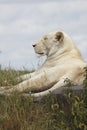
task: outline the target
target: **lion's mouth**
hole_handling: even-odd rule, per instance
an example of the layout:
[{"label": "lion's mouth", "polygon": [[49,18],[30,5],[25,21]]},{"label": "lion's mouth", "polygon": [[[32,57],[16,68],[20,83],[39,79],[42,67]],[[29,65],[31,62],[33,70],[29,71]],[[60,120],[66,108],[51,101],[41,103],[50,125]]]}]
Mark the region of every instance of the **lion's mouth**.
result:
[{"label": "lion's mouth", "polygon": [[37,54],[41,55],[45,54],[43,52],[41,53],[38,52]]}]

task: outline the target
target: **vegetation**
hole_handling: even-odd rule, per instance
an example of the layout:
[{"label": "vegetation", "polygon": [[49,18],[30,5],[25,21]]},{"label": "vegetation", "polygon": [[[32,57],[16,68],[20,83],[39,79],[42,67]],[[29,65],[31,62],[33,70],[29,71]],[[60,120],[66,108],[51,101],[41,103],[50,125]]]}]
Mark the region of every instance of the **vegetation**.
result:
[{"label": "vegetation", "polygon": [[11,86],[16,84],[21,81],[21,77],[20,80],[18,78],[19,76],[24,74],[29,73],[29,71],[25,69],[23,71],[21,70],[18,71],[10,68],[10,67],[7,69],[5,69],[3,70],[0,65],[0,86]]},{"label": "vegetation", "polygon": [[[0,96],[0,130],[87,130],[87,68],[85,68],[85,79],[83,82],[84,89],[82,95],[81,93],[80,97],[75,95],[74,94],[70,87],[72,84],[68,78],[65,82],[69,88],[64,96],[64,97],[61,98],[50,94],[42,99],[41,101],[37,102],[36,103],[32,97],[25,97],[17,93],[18,92],[13,93],[13,95],[9,96]],[[27,73],[27,71],[16,71],[11,69],[7,70],[8,69],[2,70],[1,68],[0,73],[0,86],[2,85],[4,86],[13,85],[17,83],[18,83],[17,78],[18,76],[22,74]]]}]

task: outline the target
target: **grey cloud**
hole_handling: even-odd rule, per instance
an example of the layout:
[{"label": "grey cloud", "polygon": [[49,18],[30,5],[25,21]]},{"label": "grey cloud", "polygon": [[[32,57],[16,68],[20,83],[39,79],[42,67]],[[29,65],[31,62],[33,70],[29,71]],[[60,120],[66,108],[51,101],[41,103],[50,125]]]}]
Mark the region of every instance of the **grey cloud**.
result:
[{"label": "grey cloud", "polygon": [[[86,46],[87,37],[86,36],[87,32],[86,27],[87,29],[87,21],[86,23],[87,15],[87,2],[85,1],[80,0],[76,1],[68,0],[60,0],[62,1],[57,0],[53,0],[49,1],[50,0],[43,0],[45,1],[38,0],[28,1],[28,4],[26,4],[27,0],[25,0],[24,4],[16,4],[17,1],[15,0],[15,5],[12,1],[8,0],[8,1],[3,0],[5,4],[0,4],[0,49],[4,53],[0,53],[0,63],[6,65],[10,62],[12,63],[12,66],[18,66],[18,69],[23,63],[28,64],[25,66],[31,66],[31,62],[35,63],[35,67],[37,63],[37,61],[32,46],[32,44],[42,37],[42,36],[51,31],[56,31],[54,30],[62,29],[69,34],[72,38],[77,44],[77,45],[81,51],[86,60],[87,60],[86,53],[87,44]],[[24,1],[20,1],[18,2],[22,2]],[[11,4],[8,3],[11,2]]]},{"label": "grey cloud", "polygon": [[[43,0],[45,1],[39,0],[0,0],[1,3],[38,3],[42,2],[40,3],[46,2],[49,0]],[[50,1],[51,2],[52,1],[56,1],[56,2],[60,0],[51,0]],[[63,0],[61,0],[61,1],[65,1]]]}]

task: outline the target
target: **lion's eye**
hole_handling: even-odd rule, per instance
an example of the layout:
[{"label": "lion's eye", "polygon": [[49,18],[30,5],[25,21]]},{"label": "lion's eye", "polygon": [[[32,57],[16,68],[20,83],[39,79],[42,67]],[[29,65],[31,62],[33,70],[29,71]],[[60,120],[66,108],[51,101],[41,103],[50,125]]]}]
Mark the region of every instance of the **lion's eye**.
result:
[{"label": "lion's eye", "polygon": [[49,38],[45,37],[44,36],[44,40],[47,40]]}]

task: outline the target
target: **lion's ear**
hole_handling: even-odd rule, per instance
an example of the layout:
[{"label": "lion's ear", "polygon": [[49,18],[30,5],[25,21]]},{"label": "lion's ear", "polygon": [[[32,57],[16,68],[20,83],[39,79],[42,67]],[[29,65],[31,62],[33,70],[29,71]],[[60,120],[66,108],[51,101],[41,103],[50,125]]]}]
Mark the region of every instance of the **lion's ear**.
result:
[{"label": "lion's ear", "polygon": [[56,40],[58,40],[59,42],[63,42],[64,38],[64,34],[61,32],[57,32],[56,34],[56,38],[55,36]]}]

